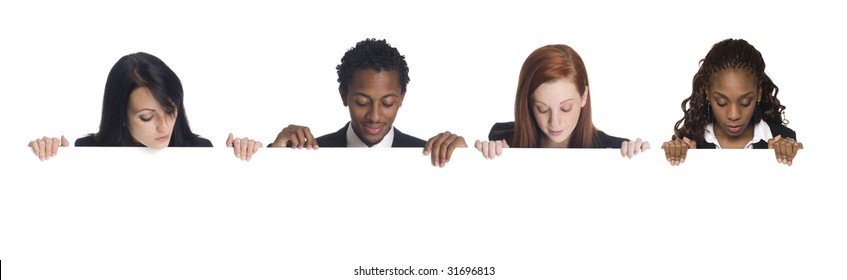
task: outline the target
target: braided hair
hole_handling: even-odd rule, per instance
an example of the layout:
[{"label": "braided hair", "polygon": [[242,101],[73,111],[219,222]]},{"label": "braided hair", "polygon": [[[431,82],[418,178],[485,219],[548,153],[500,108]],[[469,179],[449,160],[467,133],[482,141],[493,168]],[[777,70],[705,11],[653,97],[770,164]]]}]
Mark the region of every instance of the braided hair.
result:
[{"label": "braided hair", "polygon": [[757,104],[751,122],[755,124],[760,120],[764,120],[769,123],[788,124],[788,121],[783,118],[785,106],[781,105],[777,97],[779,89],[765,72],[765,63],[761,53],[746,41],[742,39],[727,39],[713,45],[705,58],[700,61],[700,67],[693,79],[692,94],[682,102],[681,107],[684,113],[684,117],[675,123],[674,130],[674,139],[686,137],[695,141],[700,141],[704,139],[704,127],[712,120],[711,111],[708,107],[707,94],[710,90],[713,79],[719,72],[729,69],[734,69],[746,71],[754,77],[757,89],[761,89],[761,99]]}]

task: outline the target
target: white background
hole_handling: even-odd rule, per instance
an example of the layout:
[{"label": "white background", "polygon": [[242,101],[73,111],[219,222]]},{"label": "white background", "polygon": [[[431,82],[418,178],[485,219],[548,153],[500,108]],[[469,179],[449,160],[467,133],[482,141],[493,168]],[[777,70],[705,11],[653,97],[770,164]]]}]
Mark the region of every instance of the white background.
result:
[{"label": "white background", "polygon": [[[158,151],[140,148],[68,148],[47,163],[23,159],[0,190],[0,257],[3,261],[3,279],[533,279],[844,279],[847,247],[847,203],[843,182],[833,180],[837,171],[819,168],[813,163],[828,160],[818,149],[801,154],[791,168],[776,163],[770,150],[689,151],[689,162],[675,168],[665,163],[661,153],[651,152],[626,161],[613,149],[511,149],[497,160],[487,161],[470,149],[457,150],[448,168],[432,168],[418,149],[323,149],[318,151],[267,149],[247,163],[240,162],[226,149],[173,148]],[[444,270],[437,276],[392,277],[352,276],[357,267],[434,268]],[[451,266],[495,266],[495,276],[448,276]],[[22,148],[12,154],[16,159],[31,156]]]},{"label": "white background", "polygon": [[543,2],[517,1],[501,4],[439,2],[409,3],[360,1],[334,3],[194,2],[29,2],[2,3],[2,43],[0,77],[7,106],[1,112],[9,146],[25,145],[29,140],[46,135],[65,135],[72,140],[98,129],[105,78],[114,62],[125,54],[144,50],[163,59],[181,78],[185,89],[186,111],[194,131],[222,146],[229,131],[269,143],[283,127],[291,123],[310,126],[317,136],[336,131],[350,118],[338,95],[335,67],[345,51],[363,38],[385,38],[406,57],[411,69],[407,96],[394,125],[405,132],[426,139],[446,129],[464,136],[469,140],[484,138],[494,121],[511,121],[518,73],[525,56],[543,44],[567,43],[580,53],[587,66],[591,83],[595,125],[612,135],[630,138],[640,137],[657,144],[671,136],[674,123],[683,115],[679,104],[691,93],[691,80],[700,60],[715,42],[728,38],[745,38],[763,53],[769,73],[780,88],[780,100],[787,106],[786,115],[806,147],[820,147],[844,134],[831,128],[844,99],[839,81],[843,78],[845,40],[838,28],[845,25],[839,9],[810,0],[801,5],[712,1],[700,5],[643,1],[632,2],[560,1]]},{"label": "white background", "polygon": [[[29,230],[1,228],[6,237],[25,240],[0,247],[4,268],[14,265],[19,273],[40,271],[37,278],[60,278],[66,270],[96,261],[108,270],[72,269],[68,278],[126,278],[126,271],[137,271],[140,278],[235,278],[248,271],[252,277],[341,278],[358,266],[495,265],[513,273],[507,279],[529,276],[556,278],[559,268],[528,273],[525,267],[553,267],[565,263],[581,268],[561,275],[585,278],[775,278],[822,278],[844,276],[835,264],[844,262],[844,212],[837,168],[841,159],[844,56],[843,10],[817,0],[791,4],[719,1],[701,3],[516,1],[507,4],[434,2],[410,3],[361,1],[333,3],[197,2],[5,2],[0,5],[0,78],[3,159],[2,216],[11,225],[29,225]],[[338,130],[350,117],[338,98],[335,68],[346,49],[368,37],[384,38],[408,58],[411,82],[395,125],[402,131],[425,139],[447,129],[472,140],[485,138],[493,122],[511,120],[518,72],[525,57],[540,45],[565,43],[583,56],[590,77],[595,125],[614,136],[648,139],[656,148],[672,134],[673,125],[682,115],[680,104],[689,93],[698,62],[715,42],[728,38],[745,38],[763,53],[791,124],[806,148],[793,168],[764,164],[764,151],[756,152],[757,160],[726,162],[743,156],[704,156],[676,169],[667,166],[657,148],[635,161],[588,164],[584,176],[604,176],[595,190],[589,177],[575,179],[578,187],[554,188],[568,182],[553,164],[574,165],[561,159],[562,150],[548,155],[519,150],[493,167],[464,150],[445,170],[426,168],[426,159],[384,167],[371,157],[362,160],[386,169],[344,169],[352,157],[340,151],[322,152],[315,162],[295,152],[263,150],[247,165],[234,160],[222,167],[208,153],[196,153],[187,161],[182,151],[164,152],[171,163],[128,155],[69,149],[51,162],[40,163],[23,148],[35,137],[66,135],[70,141],[97,130],[106,75],[118,57],[141,50],[162,58],[182,79],[191,128],[221,148],[228,132],[269,142],[288,123],[308,125],[317,136]],[[400,227],[393,236],[390,226],[366,227],[348,222],[347,218],[380,214],[434,221],[455,212],[468,219],[486,209],[485,222],[512,223],[511,228],[474,227],[452,220],[432,228]],[[292,224],[328,230],[317,235],[239,217],[262,210],[295,213]],[[596,225],[598,233],[557,228],[518,214],[568,210],[583,215],[563,216],[574,225]],[[256,186],[316,186],[365,174],[378,184],[355,185],[363,190],[264,188]],[[566,254],[521,247],[522,243],[476,237],[487,232],[529,240],[534,245],[591,254]],[[392,173],[386,178],[426,184],[445,184],[429,192],[411,185],[392,190],[379,172]],[[214,229],[218,216],[236,229],[188,242],[196,233]],[[96,222],[99,215],[119,215],[131,214],[118,230]],[[361,245],[427,239],[410,250]],[[489,200],[474,200],[482,186],[497,185]],[[493,175],[511,171],[531,175],[484,179],[488,167]],[[315,202],[328,208],[313,213],[296,207]],[[140,176],[133,181],[97,180],[98,168],[110,179]],[[224,187],[207,194],[199,187],[223,183]],[[182,229],[175,240],[157,230]],[[144,243],[128,242],[115,236],[146,238]],[[520,155],[541,164],[519,166]],[[389,199],[406,196],[419,197],[403,204]],[[178,224],[193,217],[201,218],[196,226]],[[231,209],[210,202],[230,198]],[[33,252],[27,247],[40,240],[48,242]],[[347,159],[324,167],[318,160]],[[347,170],[329,179],[324,170]],[[367,201],[365,209],[343,196]],[[306,274],[309,269],[327,269],[325,274]],[[452,186],[466,186],[450,199]],[[196,168],[179,173],[169,172],[188,165]],[[521,229],[549,230],[537,236]],[[333,191],[341,192],[322,201],[317,198]],[[367,230],[337,239],[351,229]],[[526,193],[510,188],[513,184],[528,188]],[[278,236],[265,250],[259,244]],[[276,264],[289,269],[287,274],[274,270]],[[577,204],[551,204],[561,198]],[[501,208],[493,201],[511,204],[514,208]],[[471,239],[471,249],[456,248]],[[233,186],[254,186],[243,193]],[[308,255],[287,255],[285,248]],[[547,212],[536,219],[560,217]],[[681,229],[666,221],[684,221]],[[293,235],[307,243],[289,243]],[[187,182],[199,185],[169,189]],[[307,163],[299,168],[291,157]],[[414,163],[420,170],[404,170]],[[91,207],[75,208],[75,201]],[[311,252],[309,244],[323,244]],[[190,200],[198,194],[208,200]]]}]

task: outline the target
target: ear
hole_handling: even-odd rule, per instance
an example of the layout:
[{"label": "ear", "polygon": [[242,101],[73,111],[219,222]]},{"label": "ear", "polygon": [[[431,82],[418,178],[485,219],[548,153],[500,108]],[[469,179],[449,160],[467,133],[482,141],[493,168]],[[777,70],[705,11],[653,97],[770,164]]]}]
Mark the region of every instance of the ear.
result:
[{"label": "ear", "polygon": [[589,90],[589,86],[586,86],[583,94],[581,99],[581,103],[580,107],[582,108],[583,107],[587,104],[587,99],[588,101],[590,91]]},{"label": "ear", "polygon": [[711,102],[711,99],[709,93],[708,95],[708,90],[704,89],[703,96],[704,94],[705,100],[708,102],[706,103]]},{"label": "ear", "polygon": [[340,96],[342,100],[344,106],[346,107],[348,106],[347,97],[347,90],[345,89],[339,89]]}]

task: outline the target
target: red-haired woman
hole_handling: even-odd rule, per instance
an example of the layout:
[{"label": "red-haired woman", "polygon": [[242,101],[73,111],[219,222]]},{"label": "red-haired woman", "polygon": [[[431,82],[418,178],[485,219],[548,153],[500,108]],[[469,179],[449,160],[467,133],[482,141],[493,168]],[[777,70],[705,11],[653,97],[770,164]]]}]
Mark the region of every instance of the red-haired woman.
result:
[{"label": "red-haired woman", "polygon": [[489,135],[489,141],[476,141],[475,146],[487,158],[492,158],[501,154],[503,148],[511,147],[532,148],[620,148],[622,157],[631,157],[649,148],[649,143],[640,139],[633,141],[608,135],[595,127],[592,121],[589,83],[585,66],[581,58],[573,49],[566,45],[549,45],[537,49],[528,56],[521,69],[517,90],[515,105],[515,122],[498,123],[493,126]]}]

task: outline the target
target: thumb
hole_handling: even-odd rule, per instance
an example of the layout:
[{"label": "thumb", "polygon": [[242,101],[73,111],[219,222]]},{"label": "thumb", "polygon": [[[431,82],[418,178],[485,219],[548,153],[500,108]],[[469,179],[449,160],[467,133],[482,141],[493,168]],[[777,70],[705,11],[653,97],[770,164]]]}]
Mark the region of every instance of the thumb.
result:
[{"label": "thumb", "polygon": [[457,146],[457,147],[461,147],[466,148],[468,147],[466,142],[464,138],[463,137],[459,137],[460,142]]},{"label": "thumb", "polygon": [[778,141],[782,139],[782,137],[781,135],[777,135],[777,136],[768,141],[768,148],[771,149],[773,148],[773,143]]},{"label": "thumb", "polygon": [[61,146],[63,147],[67,147],[69,146],[69,142],[68,141],[64,135],[62,135],[61,138]]},{"label": "thumb", "polygon": [[694,144],[693,141],[686,137],[683,137],[683,141],[690,147],[688,148],[692,148],[696,146]]},{"label": "thumb", "polygon": [[425,145],[423,150],[422,152],[424,156],[429,155],[431,150],[434,145],[433,142],[435,141],[434,139],[438,136],[431,138],[430,138]]},{"label": "thumb", "polygon": [[232,146],[233,138],[233,134],[231,133],[230,132],[226,141],[226,146],[228,147],[232,147],[233,145]]}]

